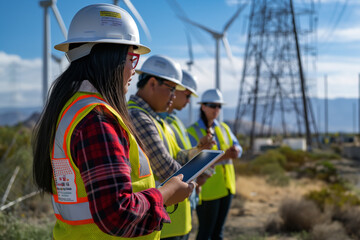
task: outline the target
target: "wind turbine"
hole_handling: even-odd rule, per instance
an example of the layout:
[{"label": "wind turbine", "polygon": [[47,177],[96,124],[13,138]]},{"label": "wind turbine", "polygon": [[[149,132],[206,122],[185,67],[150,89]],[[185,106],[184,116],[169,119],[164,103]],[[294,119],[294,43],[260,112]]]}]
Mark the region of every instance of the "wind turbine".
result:
[{"label": "wind turbine", "polygon": [[[150,32],[146,24],[139,13],[131,2],[130,0],[122,0],[127,7],[132,13],[139,23],[144,31],[148,40],[151,41],[151,37]],[[113,4],[116,5],[118,5],[119,0],[113,0]]]},{"label": "wind turbine", "polygon": [[192,45],[190,36],[188,32],[186,32],[188,46],[189,54],[189,61],[186,62],[186,64],[188,67],[188,71],[191,71],[191,66],[194,64],[193,57]]},{"label": "wind turbine", "polygon": [[[188,46],[189,54],[189,61],[186,62],[186,64],[188,67],[188,71],[191,72],[191,67],[194,63],[193,58],[193,54],[191,40],[190,36],[187,31],[186,33]],[[190,98],[189,107],[189,114],[188,125],[190,125],[193,121],[193,111],[192,113],[193,107],[193,100],[194,99]]]},{"label": "wind turbine", "polygon": [[216,84],[215,83],[216,88],[220,90],[220,41],[222,41],[226,51],[226,53],[231,62],[232,62],[232,55],[227,37],[227,31],[231,25],[245,7],[246,3],[239,7],[238,9],[235,13],[228,21],[225,25],[222,32],[217,32],[208,28],[185,17],[181,16],[178,17],[181,18],[181,19],[209,33],[215,40],[215,47],[216,51],[215,56],[215,76],[216,76],[215,80]]},{"label": "wind turbine", "polygon": [[51,47],[50,24],[49,6],[52,10],[60,27],[65,39],[67,38],[67,30],[60,14],[56,5],[57,0],[45,0],[39,2],[40,6],[44,8],[44,35],[43,42],[44,40],[43,47],[43,73],[42,75],[43,79],[42,84],[43,82],[42,90],[43,104],[45,104],[47,95],[48,86],[48,82],[51,76],[50,71]]}]

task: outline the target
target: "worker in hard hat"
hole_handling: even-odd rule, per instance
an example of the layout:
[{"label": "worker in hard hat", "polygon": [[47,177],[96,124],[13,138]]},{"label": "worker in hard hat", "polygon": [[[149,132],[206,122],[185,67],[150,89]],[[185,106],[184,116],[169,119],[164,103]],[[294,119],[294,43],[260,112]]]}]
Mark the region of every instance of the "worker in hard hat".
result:
[{"label": "worker in hard hat", "polygon": [[167,112],[162,113],[158,114],[168,123],[169,123],[174,133],[178,146],[182,149],[188,149],[192,148],[185,125],[182,122],[176,115],[176,111],[173,110],[181,111],[189,103],[191,96],[198,97],[196,90],[197,90],[197,82],[196,78],[187,71],[182,69],[182,77],[181,84],[186,89],[181,91],[179,90],[175,90],[175,97],[172,104],[169,108]]},{"label": "worker in hard hat", "polygon": [[196,208],[199,222],[199,227],[196,240],[209,239],[223,239],[223,230],[227,215],[230,208],[232,199],[235,192],[235,173],[232,160],[240,157],[242,153],[242,149],[233,133],[231,131],[228,125],[223,122],[218,122],[217,119],[224,103],[222,93],[217,89],[209,89],[202,94],[200,105],[200,119],[187,129],[189,134],[190,140],[193,146],[197,144],[200,138],[209,132],[212,132],[216,143],[212,149],[216,149],[225,151],[225,153],[215,165],[215,174],[208,178],[201,190],[200,195],[200,203]]},{"label": "worker in hard hat", "polygon": [[[176,115],[176,111],[174,110],[181,111],[189,103],[192,97],[198,97],[196,90],[197,90],[197,82],[196,77],[186,70],[182,70],[182,78],[181,85],[186,89],[182,91],[178,90],[175,91],[175,97],[172,104],[169,108],[167,112],[161,113],[158,115],[166,121],[170,127],[170,131],[175,139],[178,146],[182,149],[191,149],[192,147],[186,128],[183,122]],[[197,179],[198,186],[197,190],[199,192],[200,186],[204,184],[207,178],[207,174],[201,174]],[[195,193],[193,193],[191,199],[190,197],[192,210],[196,208],[196,201]],[[208,141],[205,139],[200,139],[200,143]],[[207,139],[207,136],[202,137]],[[213,147],[209,145],[209,148]],[[212,142],[215,144],[215,141]]]},{"label": "worker in hard hat", "polygon": [[141,54],[150,52],[149,48],[140,44],[138,28],[130,15],[120,7],[109,4],[94,4],[86,7],[77,12],[70,25],[67,41],[54,46],[58,50],[65,52],[70,64],[63,74],[56,79],[53,85],[41,117],[34,131],[33,143],[34,163],[33,168],[35,181],[40,190],[51,194],[54,211],[57,220],[53,232],[53,238],[57,240],[66,239],[121,239],[125,238],[148,239],[160,239],[160,231],[165,223],[169,223],[170,219],[164,205],[168,206],[181,202],[188,197],[194,188],[194,184],[182,182],[182,176],[176,176],[162,187],[155,188],[155,179],[141,139],[136,133],[128,114],[125,96]]},{"label": "worker in hard hat", "polygon": [[[186,89],[181,85],[182,75],[182,71],[180,65],[168,57],[161,55],[155,55],[148,58],[143,64],[140,70],[137,70],[139,77],[136,94],[131,96],[128,103],[129,113],[136,129],[145,146],[149,151],[149,159],[154,173],[159,183],[165,180],[178,170],[193,156],[199,152],[201,148],[193,148],[189,150],[181,150],[172,136],[165,122],[159,117],[158,113],[167,111],[172,104],[175,97],[174,93],[177,89],[183,91]],[[191,213],[189,200],[187,199],[180,203],[174,212],[174,208],[168,208],[168,211],[173,212],[170,216],[171,220],[171,224],[164,226],[161,233],[161,239],[187,239],[191,228]],[[208,136],[208,141],[211,141],[211,136]]]}]

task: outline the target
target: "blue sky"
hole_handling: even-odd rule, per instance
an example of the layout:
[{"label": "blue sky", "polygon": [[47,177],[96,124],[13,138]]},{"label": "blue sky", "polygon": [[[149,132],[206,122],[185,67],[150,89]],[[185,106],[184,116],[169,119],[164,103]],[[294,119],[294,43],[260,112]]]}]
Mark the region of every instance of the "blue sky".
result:
[{"label": "blue sky", "polygon": [[[25,1],[1,1],[0,6],[2,13],[0,17],[0,107],[25,106],[41,106],[41,78],[43,34],[43,11],[37,0]],[[319,19],[317,37],[317,47],[316,68],[311,67],[308,74],[311,78],[310,91],[313,96],[324,97],[324,75],[327,74],[329,95],[333,98],[340,97],[353,98],[358,96],[358,81],[360,70],[360,17],[360,0],[314,0]],[[185,31],[190,31],[193,47],[195,64],[192,69],[199,82],[199,93],[215,86],[214,73],[214,53],[215,45],[213,40],[208,34],[196,29],[185,25],[176,16],[175,12],[166,0],[132,0],[132,2],[145,21],[150,31],[152,37],[151,41],[147,39],[143,30],[139,27],[141,42],[152,49],[151,54],[164,54],[176,60],[186,69],[186,61],[188,61],[188,49]],[[235,72],[234,76],[230,63],[225,54],[223,46],[221,46],[221,89],[229,106],[236,106],[243,64],[249,9],[249,5],[229,29],[227,37],[232,50]],[[177,0],[180,6],[192,20],[218,31],[222,29],[225,23],[236,12],[236,0]],[[58,0],[57,5],[67,29],[73,16],[78,10],[87,5],[100,2],[94,0]],[[53,13],[51,11],[51,46],[65,40],[61,32]],[[54,79],[60,72],[59,66],[52,62],[52,75]],[[310,0],[295,0],[295,7],[307,4]],[[135,92],[135,77],[129,93]],[[62,57],[60,52],[52,50],[53,54]],[[127,10],[124,3],[120,0],[119,5]],[[101,2],[112,3],[112,0],[103,0]],[[145,55],[141,60],[139,67],[146,57]],[[62,66],[66,66],[65,60]]]}]

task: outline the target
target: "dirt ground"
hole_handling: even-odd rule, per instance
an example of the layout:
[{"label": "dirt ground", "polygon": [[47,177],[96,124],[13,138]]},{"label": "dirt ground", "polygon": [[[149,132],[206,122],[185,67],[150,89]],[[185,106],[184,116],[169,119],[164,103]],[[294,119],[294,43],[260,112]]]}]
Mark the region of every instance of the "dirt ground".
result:
[{"label": "dirt ground", "polygon": [[[237,185],[237,193],[233,201],[231,209],[226,222],[224,235],[226,240],[253,239],[257,239],[261,236],[268,236],[260,239],[275,240],[296,240],[296,237],[286,236],[270,236],[264,232],[264,226],[268,220],[275,216],[282,201],[288,198],[295,199],[301,198],[305,194],[312,190],[319,190],[326,184],[320,181],[307,179],[291,180],[289,186],[283,187],[278,187],[267,184],[264,178],[258,177],[251,177],[237,176],[236,187]],[[359,188],[360,178],[360,162],[347,159],[341,159],[333,162],[337,168],[340,175],[348,180],[353,184]],[[196,239],[197,223],[196,214],[194,214],[193,229],[190,235],[190,240]]]},{"label": "dirt ground", "polygon": [[[282,200],[289,197],[294,198],[299,198],[304,194],[312,190],[320,189],[324,184],[319,181],[304,179],[296,181],[291,181],[288,187],[277,187],[267,184],[263,178],[259,177],[246,177],[238,176],[236,181],[237,193],[232,203],[232,206],[226,222],[224,236],[225,234],[225,239],[231,240],[240,239],[245,239],[248,237],[263,236],[264,232],[264,225],[271,217],[275,215]],[[192,240],[196,238],[196,233],[197,223],[196,214],[194,214],[193,229],[190,235],[190,239]],[[286,240],[295,239],[290,237],[288,238],[283,237],[281,239]],[[276,237],[270,237],[266,239],[280,239]]]},{"label": "dirt ground", "polygon": [[[226,222],[224,235],[226,240],[257,240],[261,239],[274,240],[296,240],[296,237],[286,236],[271,236],[264,232],[265,223],[277,214],[278,208],[283,200],[289,198],[293,199],[300,198],[306,193],[312,190],[317,190],[325,186],[325,183],[315,180],[304,179],[296,180],[291,180],[289,185],[285,187],[278,187],[267,184],[264,178],[255,176],[251,177],[237,176],[236,186],[237,188],[237,194],[233,200],[231,209]],[[47,195],[43,200],[38,196],[30,200],[31,214],[23,216],[26,219],[32,219],[30,222],[39,224],[50,223],[55,220],[52,214],[51,200]],[[360,189],[360,161],[358,162],[346,159],[342,159],[334,162],[341,176],[347,179]],[[190,234],[190,240],[196,239],[197,225],[196,213],[194,213],[193,228]]]}]

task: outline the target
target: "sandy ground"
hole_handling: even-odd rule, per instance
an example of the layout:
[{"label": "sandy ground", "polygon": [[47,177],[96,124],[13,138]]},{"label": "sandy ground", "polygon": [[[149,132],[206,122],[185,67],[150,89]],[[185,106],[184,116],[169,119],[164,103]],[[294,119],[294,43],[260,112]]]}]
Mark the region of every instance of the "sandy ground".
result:
[{"label": "sandy ground", "polygon": [[[264,227],[267,221],[275,216],[282,201],[288,198],[294,199],[298,199],[310,191],[314,190],[318,190],[325,186],[325,183],[317,180],[306,179],[292,180],[288,186],[284,187],[278,187],[267,184],[264,178],[255,176],[253,177],[237,176],[236,187],[237,185],[237,193],[233,201],[232,205],[225,227],[224,236],[226,240],[250,240],[264,239],[259,237],[266,235],[265,239],[269,240],[296,240],[296,237],[284,236],[269,236],[269,234],[265,234]],[[346,159],[332,161],[336,167],[340,176],[346,179],[360,190],[360,161]],[[194,214],[193,225],[193,229],[190,235],[190,240],[196,239],[197,223],[196,214]]]},{"label": "sandy ground", "polygon": [[[263,236],[265,223],[272,217],[276,215],[279,206],[284,199],[289,198],[301,198],[301,196],[310,191],[319,189],[325,184],[319,181],[304,179],[290,182],[289,186],[283,187],[279,187],[268,185],[262,177],[247,177],[237,176],[237,193],[232,203],[232,207],[229,214],[226,222],[224,235],[226,240],[245,239],[257,236]],[[196,218],[196,213],[193,223],[193,229],[190,235],[190,239],[192,240],[196,238],[197,219]],[[272,236],[265,239],[280,239],[285,240],[296,239],[292,237],[282,237]]]},{"label": "sandy ground", "polygon": [[[283,200],[289,198],[295,199],[300,198],[309,191],[321,189],[325,184],[321,181],[305,179],[295,180],[291,180],[289,185],[285,187],[278,187],[267,184],[264,178],[255,176],[251,177],[241,176],[237,176],[237,193],[232,203],[225,227],[225,240],[257,240],[261,239],[274,240],[295,240],[298,238],[286,236],[270,236],[264,232],[264,227],[267,221],[277,214],[278,208]],[[39,224],[50,223],[54,221],[50,199],[47,195],[43,200],[38,196],[30,199],[30,212],[26,211],[26,214],[21,215],[26,219],[32,219],[31,223],[35,223]],[[359,187],[360,179],[360,162],[351,161],[343,158],[342,160],[334,162],[341,176],[351,181],[354,185]],[[196,214],[194,211],[193,228],[190,235],[190,240],[195,240],[197,229],[197,221]],[[266,235],[266,238],[260,237]]]}]

